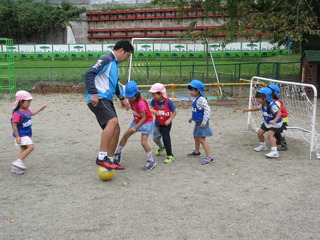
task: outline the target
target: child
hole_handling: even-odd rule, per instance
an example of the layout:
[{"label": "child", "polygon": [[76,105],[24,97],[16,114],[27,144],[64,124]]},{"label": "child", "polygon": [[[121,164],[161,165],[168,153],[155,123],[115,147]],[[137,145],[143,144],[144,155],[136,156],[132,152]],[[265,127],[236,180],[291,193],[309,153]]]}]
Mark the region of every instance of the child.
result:
[{"label": "child", "polygon": [[15,145],[20,147],[20,153],[17,158],[12,164],[12,172],[18,174],[23,174],[26,167],[23,161],[34,149],[32,138],[31,140],[32,134],[32,122],[31,117],[46,108],[46,105],[44,105],[39,109],[35,111],[30,111],[29,107],[31,103],[32,97],[30,93],[26,91],[21,90],[16,93],[15,97],[15,101],[13,105],[13,112],[11,121],[13,130],[13,135],[15,139]]},{"label": "child", "polygon": [[196,156],[201,156],[200,149],[200,144],[202,145],[206,154],[206,159],[200,163],[204,165],[213,163],[214,159],[210,152],[209,144],[206,141],[206,137],[213,136],[213,134],[209,126],[210,114],[211,110],[205,97],[204,96],[203,91],[204,85],[201,81],[197,80],[192,80],[188,85],[189,93],[194,99],[192,105],[192,114],[189,120],[189,124],[190,123],[195,120],[195,125],[193,133],[195,141],[195,147],[194,151],[186,155],[191,157]]},{"label": "child", "polygon": [[[167,98],[166,89],[164,85],[160,83],[155,83],[157,84],[152,85],[151,89],[148,91],[152,93],[153,100],[151,100],[150,105],[154,109],[154,113],[156,116],[154,127],[153,137],[153,141],[157,144],[159,148],[155,153],[156,156],[160,156],[160,155],[165,148],[166,150],[167,157],[164,161],[164,163],[170,163],[175,159],[172,153],[170,132],[172,125],[172,121],[176,114],[176,110],[171,100]],[[163,143],[161,140],[162,137]]]},{"label": "child", "polygon": [[259,129],[257,133],[260,142],[260,146],[253,149],[258,152],[267,150],[267,148],[264,137],[264,133],[268,131],[267,135],[271,146],[271,152],[267,153],[265,157],[272,158],[279,158],[279,153],[277,149],[275,136],[274,138],[275,133],[282,133],[282,126],[283,122],[281,116],[281,112],[278,106],[271,97],[273,91],[269,88],[265,87],[256,92],[256,99],[259,104],[258,106],[250,109],[244,109],[245,112],[252,111],[257,111],[262,110],[262,114],[264,119],[264,121]]},{"label": "child", "polygon": [[145,151],[147,158],[147,164],[142,168],[146,171],[153,169],[157,165],[152,155],[151,147],[148,144],[148,136],[153,134],[153,117],[147,102],[141,97],[140,92],[135,81],[130,81],[125,88],[125,96],[129,99],[130,106],[133,112],[134,119],[131,124],[129,129],[127,131],[123,136],[117,148],[115,156],[118,163],[121,159],[121,152],[123,148],[126,144],[129,137],[138,131],[141,132],[141,144]]},{"label": "child", "polygon": [[[288,125],[288,114],[283,102],[282,101],[280,98],[280,87],[274,84],[270,84],[270,85],[266,86],[271,89],[273,92],[272,96],[271,96],[279,107],[281,112],[281,116],[283,120],[282,130],[286,130]],[[281,145],[277,147],[278,152],[279,151],[284,151],[288,149],[287,144],[285,137],[283,137],[282,138],[281,133],[276,133],[275,136],[277,145]]]}]

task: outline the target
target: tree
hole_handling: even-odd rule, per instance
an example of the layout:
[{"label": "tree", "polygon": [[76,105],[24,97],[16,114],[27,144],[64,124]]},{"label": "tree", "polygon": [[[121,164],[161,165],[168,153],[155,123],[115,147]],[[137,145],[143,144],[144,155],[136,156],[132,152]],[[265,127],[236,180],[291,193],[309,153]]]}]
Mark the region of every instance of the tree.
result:
[{"label": "tree", "polygon": [[45,53],[47,49],[50,49],[50,47],[46,46],[42,46],[39,48],[44,50]]},{"label": "tree", "polygon": [[147,49],[152,47],[149,45],[143,45],[140,47],[145,49],[145,51],[147,51],[149,50]]},{"label": "tree", "polygon": [[225,39],[225,43],[231,42],[235,41],[238,37],[245,37],[252,41],[258,41],[263,38],[275,43],[281,44],[286,43],[290,40],[294,43],[305,44],[315,36],[320,36],[320,1],[314,0],[294,0],[290,1],[268,0],[174,0],[152,0],[156,4],[179,7],[179,17],[182,18],[186,12],[198,8],[203,9],[204,13],[207,17],[211,17],[222,24],[216,29],[210,29],[200,32],[192,32],[193,28],[197,23],[196,21],[192,22],[189,27],[190,31],[183,37],[199,38],[210,37],[216,36],[219,33],[226,34]]},{"label": "tree", "polygon": [[82,46],[74,46],[75,50],[76,48],[79,53],[81,48],[82,50],[83,46]]},{"label": "tree", "polygon": [[61,5],[57,6],[50,5],[48,1],[38,2],[32,2],[29,0],[0,0],[0,37],[4,37],[13,38],[17,42],[24,42],[28,36],[32,36],[33,34],[40,33],[43,37],[51,28],[56,26],[65,27],[68,21],[79,18],[80,14],[87,10],[84,8],[78,8],[73,6],[66,2],[62,2]]},{"label": "tree", "polygon": [[186,47],[182,45],[176,45],[173,47],[178,48],[179,52],[184,48]]}]

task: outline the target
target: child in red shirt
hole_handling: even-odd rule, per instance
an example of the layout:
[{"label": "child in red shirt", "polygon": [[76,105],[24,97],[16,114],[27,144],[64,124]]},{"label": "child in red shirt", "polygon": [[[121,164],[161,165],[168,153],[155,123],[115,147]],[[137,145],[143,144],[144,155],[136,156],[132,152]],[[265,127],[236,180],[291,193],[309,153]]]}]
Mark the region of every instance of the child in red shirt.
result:
[{"label": "child in red shirt", "polygon": [[126,133],[123,136],[117,148],[115,155],[115,162],[119,163],[121,160],[121,152],[123,148],[126,144],[130,136],[137,132],[141,132],[141,144],[145,151],[147,158],[147,164],[142,168],[146,171],[150,170],[154,168],[156,164],[155,160],[153,157],[151,149],[148,143],[148,136],[153,134],[153,117],[148,105],[147,101],[141,97],[140,92],[135,81],[130,81],[126,86],[125,91],[125,95],[128,99],[132,110],[134,119]]},{"label": "child in red shirt", "polygon": [[[164,163],[170,163],[175,159],[172,152],[171,141],[170,133],[172,125],[172,121],[176,114],[176,110],[171,100],[167,98],[166,89],[164,85],[160,83],[156,83],[152,85],[150,90],[148,91],[152,93],[153,100],[151,100],[150,105],[153,109],[154,113],[156,116],[154,127],[153,137],[153,141],[157,144],[159,148],[155,153],[156,156],[159,156],[165,148],[168,157],[164,161]],[[161,140],[162,137],[162,142]]]}]

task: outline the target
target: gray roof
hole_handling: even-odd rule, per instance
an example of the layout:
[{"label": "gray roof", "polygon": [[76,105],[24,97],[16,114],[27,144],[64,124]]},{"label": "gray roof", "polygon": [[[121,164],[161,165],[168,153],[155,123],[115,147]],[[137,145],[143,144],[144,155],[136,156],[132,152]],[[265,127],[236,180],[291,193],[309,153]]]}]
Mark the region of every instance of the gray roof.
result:
[{"label": "gray roof", "polygon": [[302,59],[306,56],[309,62],[320,62],[320,50],[305,50],[301,58]]}]

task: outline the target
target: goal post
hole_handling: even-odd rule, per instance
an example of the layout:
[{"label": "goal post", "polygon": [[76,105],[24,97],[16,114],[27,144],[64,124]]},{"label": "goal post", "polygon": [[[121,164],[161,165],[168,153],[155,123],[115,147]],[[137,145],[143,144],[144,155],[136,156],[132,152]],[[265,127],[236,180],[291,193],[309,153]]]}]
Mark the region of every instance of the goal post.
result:
[{"label": "goal post", "polygon": [[[148,57],[152,53],[154,53],[154,56],[159,56],[159,59],[164,56],[169,55],[173,56],[176,53],[177,56],[181,56],[181,58],[187,59],[193,57],[199,57],[207,56],[208,60],[207,69],[207,74],[209,74],[208,68],[210,60],[215,74],[210,74],[209,77],[211,80],[215,75],[215,80],[220,83],[215,64],[212,54],[210,42],[206,39],[191,39],[169,38],[132,38],[131,43],[135,48],[135,52],[138,52],[137,56],[144,55]],[[129,61],[127,76],[128,76],[128,82],[133,79],[133,55],[131,55]],[[185,70],[181,70],[181,62],[180,65],[180,79],[182,71],[185,79],[186,75],[191,76],[191,72],[187,74]],[[159,77],[152,77],[161,81],[161,72]],[[193,67],[192,69],[193,73],[199,71]],[[222,91],[219,87],[219,94],[222,95]],[[150,64],[149,69],[154,69]],[[163,69],[168,66],[162,65]],[[144,66],[137,66],[141,69]],[[159,60],[160,64],[161,66],[161,60]],[[149,78],[149,74],[147,74],[148,79]],[[209,55],[205,55],[205,53]],[[180,57],[176,57],[179,59]],[[152,74],[151,70],[150,74]],[[153,82],[153,80],[150,81]]]},{"label": "goal post", "polygon": [[[281,90],[280,95],[283,102],[288,112],[288,125],[287,130],[284,131],[283,135],[302,140],[307,141],[310,146],[309,155],[309,159],[320,159],[320,134],[317,134],[316,129],[316,116],[317,100],[318,96],[316,87],[311,84],[284,81],[254,76],[250,81],[249,108],[259,105],[258,104],[255,98],[256,93],[261,87],[265,87],[270,84],[275,84],[279,86]],[[260,112],[248,112],[247,123],[247,130],[253,130],[257,131],[263,120]]]}]

